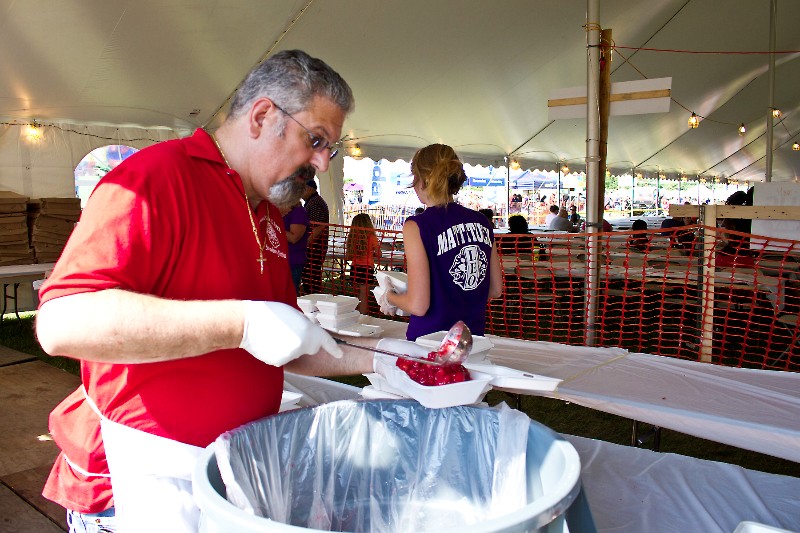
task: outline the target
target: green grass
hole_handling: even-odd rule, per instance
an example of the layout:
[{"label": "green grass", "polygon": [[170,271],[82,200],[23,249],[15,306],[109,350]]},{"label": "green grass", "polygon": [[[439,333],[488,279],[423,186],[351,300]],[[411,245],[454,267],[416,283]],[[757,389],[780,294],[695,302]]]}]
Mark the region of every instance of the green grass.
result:
[{"label": "green grass", "polygon": [[64,357],[50,357],[42,350],[36,338],[34,331],[35,312],[20,312],[21,322],[17,320],[15,315],[9,314],[4,316],[2,328],[0,328],[0,345],[25,353],[37,356],[47,363],[77,375],[79,374],[79,365],[78,361]]},{"label": "green grass", "polygon": [[[597,439],[630,446],[632,429],[631,420],[554,399],[531,396],[517,396],[498,391],[490,391],[484,400],[491,406],[503,402],[524,412],[531,418],[561,433]],[[754,470],[778,474],[800,477],[800,464],[690,436],[669,430],[662,429],[660,451],[733,464]],[[79,368],[77,361],[61,357],[50,357],[43,352],[34,335],[34,313],[24,313],[20,324],[13,315],[6,315],[0,334],[0,344],[19,351],[40,357],[44,361],[77,375]],[[334,378],[338,381],[362,388],[370,382],[361,375]],[[646,432],[649,427],[640,426],[640,433]]]}]

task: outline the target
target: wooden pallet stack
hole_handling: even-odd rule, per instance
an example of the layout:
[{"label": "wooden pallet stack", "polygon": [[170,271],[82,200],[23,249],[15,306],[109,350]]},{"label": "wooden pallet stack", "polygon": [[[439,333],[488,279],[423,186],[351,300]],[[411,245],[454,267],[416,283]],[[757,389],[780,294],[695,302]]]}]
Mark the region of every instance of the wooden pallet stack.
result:
[{"label": "wooden pallet stack", "polygon": [[29,241],[28,229],[26,216],[28,197],[17,194],[10,191],[0,191],[0,265],[13,265],[33,263],[34,256]]},{"label": "wooden pallet stack", "polygon": [[30,230],[30,242],[34,252],[34,256],[37,263],[48,263],[57,261],[81,213],[80,198],[42,198],[28,203],[28,219]]}]

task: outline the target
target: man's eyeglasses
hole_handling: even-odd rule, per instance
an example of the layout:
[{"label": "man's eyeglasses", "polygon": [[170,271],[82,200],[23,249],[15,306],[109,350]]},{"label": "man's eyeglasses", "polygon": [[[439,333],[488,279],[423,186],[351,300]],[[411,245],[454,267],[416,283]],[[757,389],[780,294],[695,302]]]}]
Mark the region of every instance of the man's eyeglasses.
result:
[{"label": "man's eyeglasses", "polygon": [[338,153],[341,140],[331,144],[328,140],[315,134],[307,128],[290,114],[278,105],[277,103],[273,102],[276,108],[296,123],[307,132],[311,143],[311,148],[316,152],[320,153],[327,149],[331,150],[330,151],[329,159],[333,159]]}]

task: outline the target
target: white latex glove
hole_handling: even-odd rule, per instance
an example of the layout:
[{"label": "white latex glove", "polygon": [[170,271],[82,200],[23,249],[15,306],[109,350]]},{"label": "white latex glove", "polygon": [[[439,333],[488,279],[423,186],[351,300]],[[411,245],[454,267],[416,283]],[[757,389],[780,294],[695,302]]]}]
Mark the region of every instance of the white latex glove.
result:
[{"label": "white latex glove", "polygon": [[389,304],[388,299],[387,290],[379,286],[372,288],[372,292],[379,306],[382,313],[387,315],[394,316],[398,311],[397,307],[393,306]]},{"label": "white latex glove", "polygon": [[[411,357],[426,358],[431,351],[431,348],[419,345],[414,342],[400,339],[383,338],[377,343],[376,348],[382,350],[388,351],[399,354],[413,356]],[[377,373],[377,366],[373,368]]]},{"label": "white latex glove", "polygon": [[246,350],[259,360],[274,366],[281,366],[305,354],[314,354],[321,348],[336,358],[341,358],[343,353],[335,341],[325,330],[311,322],[303,313],[284,303],[260,301],[244,301],[245,309],[244,331],[242,340],[239,347]]}]

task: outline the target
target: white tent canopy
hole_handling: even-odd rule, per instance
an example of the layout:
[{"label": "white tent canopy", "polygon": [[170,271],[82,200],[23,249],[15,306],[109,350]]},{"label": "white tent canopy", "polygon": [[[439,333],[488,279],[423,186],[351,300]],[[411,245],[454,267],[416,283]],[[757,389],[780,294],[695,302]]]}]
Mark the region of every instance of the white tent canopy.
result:
[{"label": "white tent canopy", "polygon": [[[450,144],[470,163],[501,166],[506,155],[519,159],[524,168],[554,168],[559,161],[568,161],[572,171],[582,171],[586,134],[585,119],[548,121],[547,101],[555,89],[586,85],[585,3],[554,0],[466,0],[455,2],[423,0],[273,0],[269,2],[190,0],[174,2],[75,0],[69,2],[0,0],[0,57],[4,73],[0,85],[0,187],[33,196],[74,194],[72,169],[92,148],[116,142],[136,146],[187,134],[200,125],[214,128],[223,117],[227,99],[251,67],[276,50],[301,48],[331,64],[353,87],[357,105],[343,132],[373,160],[409,158],[417,148],[436,141]],[[767,54],[760,53],[769,49],[769,0],[603,0],[599,25],[612,29],[617,48],[612,65],[612,82],[672,76],[672,104],[669,113],[611,117],[607,163],[612,170],[728,178],[758,182],[764,179],[768,99]],[[776,61],[774,103],[784,113],[774,128],[773,182],[800,178],[800,152],[791,151],[791,143],[800,137],[800,1],[778,0],[777,49]],[[22,125],[35,121],[44,125],[44,137],[37,146],[23,140]],[[341,159],[322,190],[342,181]],[[692,111],[705,118],[698,129],[689,130],[686,121]],[[736,132],[741,122],[748,128],[744,137]],[[716,56],[687,52],[720,51]],[[669,51],[632,50],[643,47]]]}]

